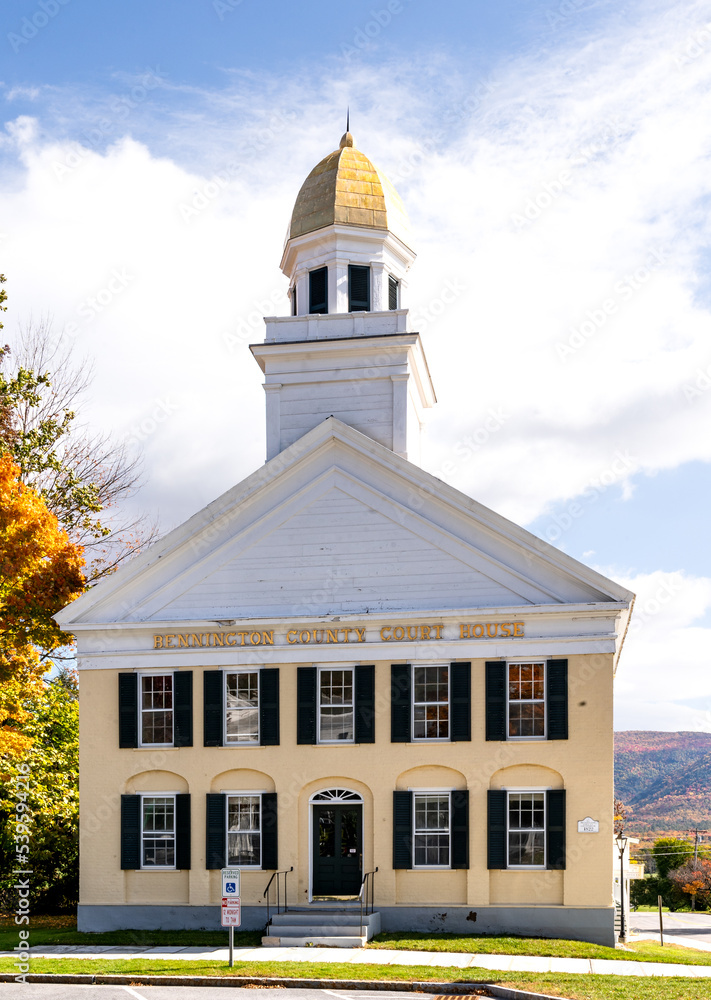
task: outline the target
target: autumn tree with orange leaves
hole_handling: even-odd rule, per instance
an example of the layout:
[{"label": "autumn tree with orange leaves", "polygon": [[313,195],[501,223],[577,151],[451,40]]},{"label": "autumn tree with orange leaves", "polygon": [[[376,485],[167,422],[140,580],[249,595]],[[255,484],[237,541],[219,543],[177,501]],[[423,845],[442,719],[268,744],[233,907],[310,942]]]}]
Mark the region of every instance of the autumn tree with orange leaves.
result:
[{"label": "autumn tree with orange leaves", "polygon": [[19,470],[6,451],[0,454],[0,755],[15,755],[28,747],[31,739],[20,731],[21,724],[28,718],[30,700],[41,693],[43,676],[51,665],[46,659],[46,654],[71,642],[71,637],[62,632],[51,617],[83,591],[83,549],[71,542],[41,498],[19,480]]}]

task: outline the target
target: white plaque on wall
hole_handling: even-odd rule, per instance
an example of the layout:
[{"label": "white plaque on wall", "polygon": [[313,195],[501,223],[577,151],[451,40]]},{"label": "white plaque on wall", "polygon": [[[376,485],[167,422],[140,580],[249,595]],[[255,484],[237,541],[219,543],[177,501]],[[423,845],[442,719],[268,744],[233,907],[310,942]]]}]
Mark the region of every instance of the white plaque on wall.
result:
[{"label": "white plaque on wall", "polygon": [[578,822],[578,833],[599,833],[599,821],[595,820],[590,817],[586,817],[586,818]]}]

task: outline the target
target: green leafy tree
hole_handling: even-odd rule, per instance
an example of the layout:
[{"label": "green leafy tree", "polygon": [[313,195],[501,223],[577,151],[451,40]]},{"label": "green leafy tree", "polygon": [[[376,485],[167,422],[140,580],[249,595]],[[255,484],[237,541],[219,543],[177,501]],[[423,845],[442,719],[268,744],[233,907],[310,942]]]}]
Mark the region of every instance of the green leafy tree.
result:
[{"label": "green leafy tree", "polygon": [[[78,704],[76,676],[70,671],[63,670],[50,682],[46,682],[29,704],[31,711],[22,728],[32,743],[21,759],[4,757],[0,761],[0,908],[10,908],[16,900],[15,882],[16,848],[26,842],[30,870],[30,905],[32,910],[46,913],[67,911],[75,907],[78,897]],[[28,787],[22,811],[17,813],[17,780],[20,775],[29,777]]]},{"label": "green leafy tree", "polygon": [[652,850],[652,856],[655,862],[658,873],[662,878],[668,878],[669,872],[693,859],[694,851],[693,845],[687,840],[675,838],[660,838],[655,841]]}]

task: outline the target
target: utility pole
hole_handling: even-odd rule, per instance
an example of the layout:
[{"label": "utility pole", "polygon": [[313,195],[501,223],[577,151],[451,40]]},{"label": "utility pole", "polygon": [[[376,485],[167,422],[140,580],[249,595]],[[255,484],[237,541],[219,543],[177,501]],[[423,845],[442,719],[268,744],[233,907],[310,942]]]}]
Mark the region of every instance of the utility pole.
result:
[{"label": "utility pole", "polygon": [[[700,830],[696,827],[694,831],[695,836],[694,847],[694,869],[696,870],[698,863],[699,834],[708,832],[705,830]],[[693,892],[691,900],[691,910],[695,911],[696,894]]]}]

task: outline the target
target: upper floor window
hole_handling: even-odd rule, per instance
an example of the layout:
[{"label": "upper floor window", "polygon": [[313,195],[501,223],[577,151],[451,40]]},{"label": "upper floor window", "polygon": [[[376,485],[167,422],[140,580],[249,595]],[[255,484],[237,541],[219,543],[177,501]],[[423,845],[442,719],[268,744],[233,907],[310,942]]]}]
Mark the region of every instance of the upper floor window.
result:
[{"label": "upper floor window", "polygon": [[389,275],[388,285],[389,305],[389,310],[397,310],[399,307],[399,282],[391,275]]},{"label": "upper floor window", "polygon": [[545,738],[545,662],[512,663],[508,664],[508,738]]},{"label": "upper floor window", "polygon": [[360,311],[369,311],[371,307],[370,302],[370,268],[366,266],[354,265],[349,265],[348,273],[349,281],[348,285],[349,297],[349,312]]},{"label": "upper floor window", "polygon": [[309,313],[314,314],[324,314],[328,313],[328,267],[323,267],[309,272]]},{"label": "upper floor window", "polygon": [[486,739],[496,741],[534,739],[562,740],[568,738],[568,662],[565,658],[556,660],[487,661],[485,666],[486,686]]},{"label": "upper floor window", "polygon": [[141,708],[140,712],[141,726],[140,741],[142,745],[169,745],[173,743],[173,673],[168,674],[142,675],[140,679],[141,687]]},{"label": "upper floor window", "polygon": [[226,707],[225,730],[225,744],[246,743],[259,744],[259,670],[236,672],[226,671],[225,676],[225,701]]},{"label": "upper floor window", "polygon": [[319,742],[352,742],[354,738],[354,711],[353,668],[337,669],[323,669],[319,671]]},{"label": "upper floor window", "polygon": [[449,668],[445,665],[413,667],[413,730],[412,735],[414,740],[449,739]]},{"label": "upper floor window", "polygon": [[391,742],[450,740],[456,742],[471,741],[471,664],[467,662],[454,662],[450,664],[433,664],[423,665],[391,664]]},{"label": "upper floor window", "polygon": [[279,668],[258,668],[246,669],[234,667],[223,670],[208,670],[203,672],[203,701],[204,745],[209,747],[234,746],[279,745],[280,736]]}]

